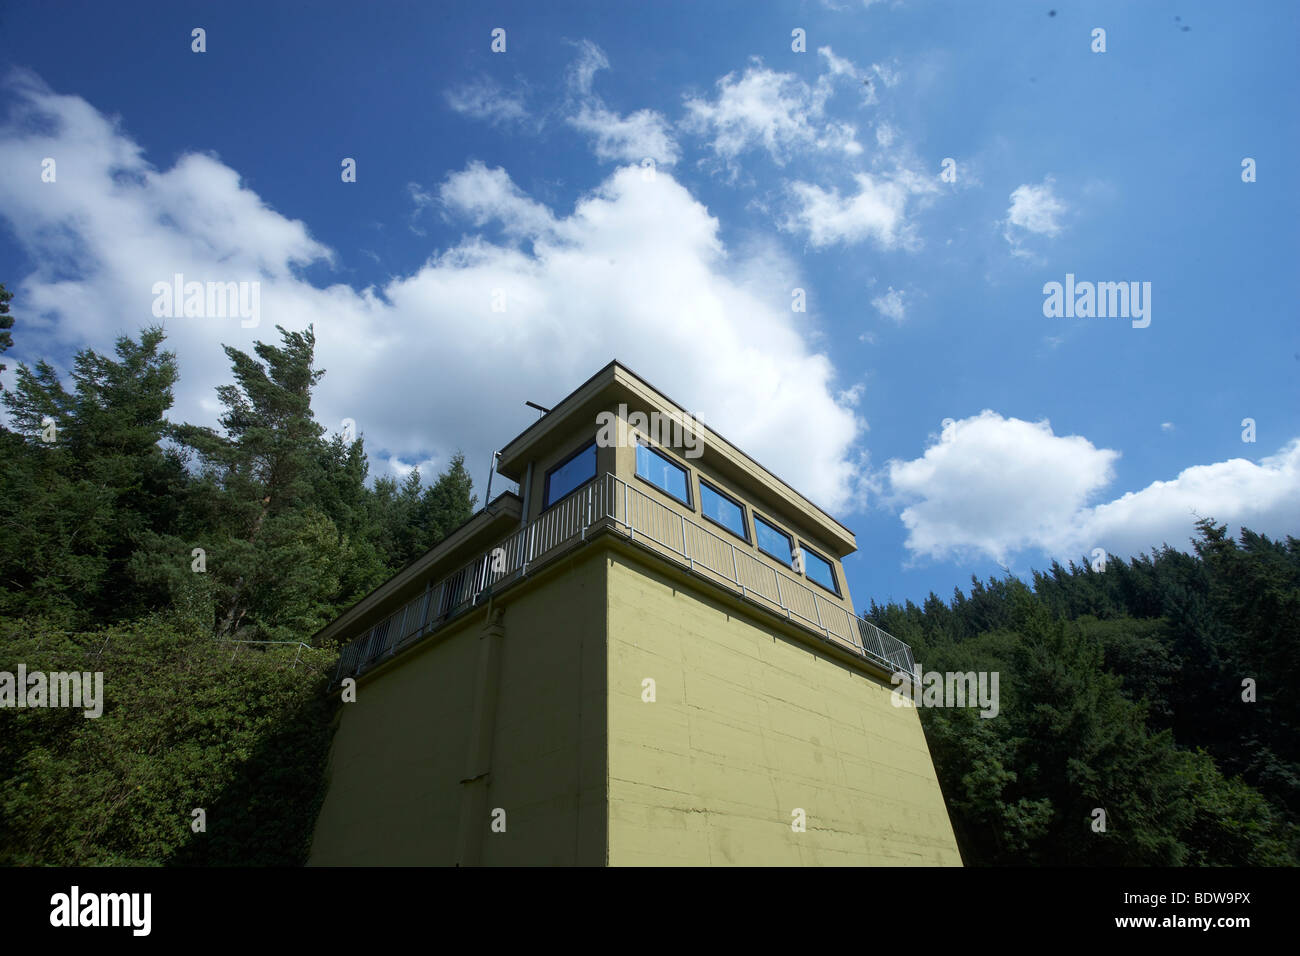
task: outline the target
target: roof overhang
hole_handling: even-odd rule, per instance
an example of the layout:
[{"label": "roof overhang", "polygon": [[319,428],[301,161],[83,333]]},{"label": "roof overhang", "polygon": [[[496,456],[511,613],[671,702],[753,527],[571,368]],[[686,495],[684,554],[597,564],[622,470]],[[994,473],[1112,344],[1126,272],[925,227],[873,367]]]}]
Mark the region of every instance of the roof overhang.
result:
[{"label": "roof overhang", "polygon": [[517,483],[522,479],[527,462],[554,443],[557,437],[571,431],[575,423],[589,418],[594,432],[596,425],[596,413],[625,401],[631,411],[638,408],[676,414],[693,420],[704,441],[704,453],[712,466],[744,482],[758,486],[764,495],[780,504],[794,516],[810,524],[809,531],[817,534],[841,558],[857,549],[853,532],[689,412],[615,359],[609,363],[516,437],[500,451],[496,471]]}]

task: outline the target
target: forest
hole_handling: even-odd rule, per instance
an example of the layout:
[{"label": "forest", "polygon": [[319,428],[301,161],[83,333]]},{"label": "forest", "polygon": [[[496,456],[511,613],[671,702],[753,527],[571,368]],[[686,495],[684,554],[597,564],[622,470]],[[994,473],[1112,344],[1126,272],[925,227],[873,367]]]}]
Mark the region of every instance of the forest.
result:
[{"label": "forest", "polygon": [[[75,356],[67,386],[48,361],[16,366],[15,387],[0,394],[9,418],[0,428],[0,670],[103,672],[108,699],[101,717],[87,720],[78,710],[0,710],[0,865],[295,865],[304,862],[320,800],[336,702],[326,692],[339,648],[309,644],[318,629],[472,516],[477,503],[461,454],[428,483],[414,470],[403,480],[370,476],[363,435],[347,441],[315,421],[311,394],[325,372],[315,367],[313,331],[287,332],[248,353],[226,346],[233,384],[218,387],[219,430],[168,419],[180,370],[159,326],[117,340],[112,356],[85,349]],[[1051,566],[1026,582],[1009,575],[916,604],[872,604],[863,616],[910,644],[924,670],[1000,673],[1000,707],[992,720],[971,709],[920,708],[920,716],[966,865],[1295,865],[1300,851],[1300,763],[1295,695],[1300,637],[1300,541],[1229,529],[1206,516],[1187,552],[1161,543],[1135,559]],[[11,294],[0,284],[0,354],[12,346]]]}]

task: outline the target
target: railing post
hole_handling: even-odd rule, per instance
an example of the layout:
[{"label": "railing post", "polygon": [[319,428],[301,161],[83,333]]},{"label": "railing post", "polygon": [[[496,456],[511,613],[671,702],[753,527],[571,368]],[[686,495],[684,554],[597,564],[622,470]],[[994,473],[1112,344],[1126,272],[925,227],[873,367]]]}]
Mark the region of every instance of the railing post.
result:
[{"label": "railing post", "polygon": [[743,597],[744,586],[740,583],[738,573],[738,568],[736,556],[736,550],[734,545],[730,545],[733,561],[733,579],[737,585],[742,588],[742,595]]},{"label": "railing post", "polygon": [[685,529],[685,522],[684,515],[679,513],[679,518],[681,525],[681,532],[683,540],[683,554],[686,557],[691,568],[693,571],[693,560],[690,555]]}]

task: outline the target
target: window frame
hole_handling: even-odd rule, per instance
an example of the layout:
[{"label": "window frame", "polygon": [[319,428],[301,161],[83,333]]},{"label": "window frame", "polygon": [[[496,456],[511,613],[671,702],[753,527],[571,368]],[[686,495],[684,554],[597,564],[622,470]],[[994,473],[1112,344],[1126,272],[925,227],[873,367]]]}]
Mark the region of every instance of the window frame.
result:
[{"label": "window frame", "polygon": [[[753,511],[754,529],[754,547],[761,553],[781,563],[794,571],[793,551],[795,546],[795,540],[794,536],[785,531],[770,519],[763,516],[758,511]],[[790,546],[790,556],[785,559],[765,549],[759,541],[758,526],[759,521],[786,538]]]},{"label": "window frame", "polygon": [[[737,537],[748,545],[753,545],[749,532],[749,525],[746,506],[743,502],[723,490],[702,475],[697,475],[697,480],[701,488],[699,499],[701,517]],[[703,488],[706,488],[739,508],[743,535],[709,515],[705,510],[703,495]]]},{"label": "window frame", "polygon": [[551,480],[554,473],[570,463],[589,450],[595,448],[597,444],[597,438],[593,437],[566,457],[555,464],[545,472],[542,499],[544,504],[538,514],[544,513],[560,501],[596,480],[599,476],[599,461],[597,448],[592,477],[584,480],[554,502],[549,501],[549,496]]},{"label": "window frame", "polygon": [[822,588],[837,597],[842,599],[843,595],[839,583],[834,563],[818,551],[808,546],[805,541],[799,539],[799,548],[805,555],[810,554],[825,562],[830,571],[830,575],[834,588],[830,588],[810,576],[807,571],[807,563],[805,560],[802,575],[810,582]]},{"label": "window frame", "polygon": [[682,465],[658,448],[643,436],[637,435],[634,450],[634,455],[637,448],[644,447],[649,453],[657,456],[670,465],[677,468],[683,472],[686,495],[685,499],[680,498],[674,493],[663,488],[648,478],[640,474],[638,462],[634,461],[633,473],[636,478],[694,512],[695,508],[692,498],[692,471],[689,466]]}]

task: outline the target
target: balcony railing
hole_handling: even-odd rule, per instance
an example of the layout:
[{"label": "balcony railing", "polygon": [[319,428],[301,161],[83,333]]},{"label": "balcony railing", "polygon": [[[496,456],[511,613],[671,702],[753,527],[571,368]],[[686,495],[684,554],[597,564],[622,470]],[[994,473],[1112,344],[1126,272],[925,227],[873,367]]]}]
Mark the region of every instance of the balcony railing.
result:
[{"label": "balcony railing", "polygon": [[757,557],[646,494],[609,472],[557,502],[534,520],[442,579],[431,583],[425,591],[370,628],[342,649],[335,682],[357,674],[396,653],[397,649],[436,630],[492,593],[586,539],[593,530],[606,526],[653,545],[654,549],[708,578],[727,584],[747,598],[823,635],[840,646],[894,672],[913,673],[914,660],[909,646]]}]

